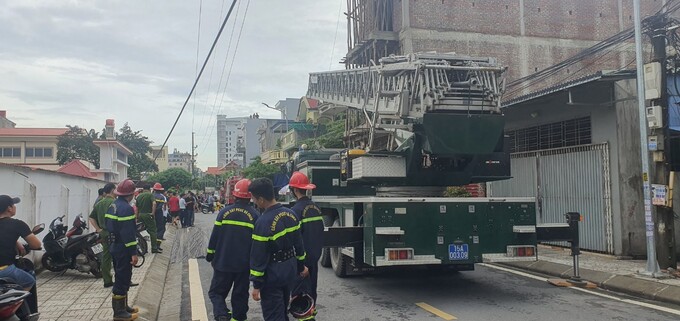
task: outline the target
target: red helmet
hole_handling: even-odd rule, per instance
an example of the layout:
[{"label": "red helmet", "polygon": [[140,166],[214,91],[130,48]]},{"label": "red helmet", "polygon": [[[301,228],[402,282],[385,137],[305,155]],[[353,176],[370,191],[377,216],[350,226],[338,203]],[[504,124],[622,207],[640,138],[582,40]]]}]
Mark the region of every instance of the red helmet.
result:
[{"label": "red helmet", "polygon": [[163,186],[159,183],[155,183],[153,187],[153,190],[163,191],[164,190]]},{"label": "red helmet", "polygon": [[296,296],[291,299],[289,307],[289,313],[294,317],[299,320],[306,320],[315,315],[315,304],[314,300],[310,295],[306,294],[302,294]]},{"label": "red helmet", "polygon": [[130,179],[125,179],[125,180],[119,183],[115,191],[114,192],[115,195],[122,196],[127,196],[132,195],[135,193],[136,189],[135,183]]},{"label": "red helmet", "polygon": [[232,193],[232,195],[238,198],[251,199],[252,195],[248,190],[249,186],[252,182],[248,179],[240,179],[234,186],[234,190]]},{"label": "red helmet", "polygon": [[309,179],[308,178],[305,174],[296,171],[292,175],[289,182],[289,186],[292,187],[307,190],[315,189],[316,185],[310,183]]}]

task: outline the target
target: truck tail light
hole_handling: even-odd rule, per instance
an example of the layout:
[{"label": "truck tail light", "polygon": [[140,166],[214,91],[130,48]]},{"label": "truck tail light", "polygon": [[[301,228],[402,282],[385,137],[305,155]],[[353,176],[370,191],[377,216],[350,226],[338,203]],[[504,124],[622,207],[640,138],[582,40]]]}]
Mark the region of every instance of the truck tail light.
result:
[{"label": "truck tail light", "polygon": [[507,246],[507,251],[506,256],[511,257],[530,257],[535,256],[536,252],[535,250],[535,246],[529,245],[510,245],[512,246]]},{"label": "truck tail light", "polygon": [[410,260],[414,258],[414,250],[412,249],[407,249],[400,248],[396,249],[385,249],[387,255],[385,256],[387,257],[389,261],[402,260]]}]

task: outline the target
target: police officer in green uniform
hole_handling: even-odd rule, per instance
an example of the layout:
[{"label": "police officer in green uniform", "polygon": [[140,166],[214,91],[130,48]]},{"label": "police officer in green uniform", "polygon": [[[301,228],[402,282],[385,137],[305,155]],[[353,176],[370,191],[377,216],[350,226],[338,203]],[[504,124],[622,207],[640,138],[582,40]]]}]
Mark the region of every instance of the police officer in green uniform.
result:
[{"label": "police officer in green uniform", "polygon": [[275,201],[274,190],[271,180],[264,178],[253,180],[249,187],[254,203],[264,211],[255,224],[252,236],[253,240],[250,261],[250,278],[253,284],[252,298],[256,301],[261,301],[262,312],[265,321],[289,321],[287,310],[290,298],[291,286],[298,278],[298,274],[303,277],[308,277],[308,268],[303,264],[306,256],[299,224],[294,212]]},{"label": "police officer in green uniform", "polygon": [[111,204],[114,202],[114,195],[113,193],[116,185],[112,183],[108,183],[102,189],[102,193],[100,200],[95,205],[89,216],[89,220],[101,238],[103,249],[101,261],[101,268],[102,278],[104,282],[104,287],[107,288],[113,286],[112,265],[112,258],[109,250],[108,237],[109,233],[106,229],[105,218],[106,213]]},{"label": "police officer in green uniform", "polygon": [[136,199],[136,205],[138,210],[139,216],[139,220],[144,223],[146,230],[150,236],[151,242],[152,253],[162,253],[162,249],[160,247],[160,243],[157,239],[157,228],[155,218],[153,212],[153,208],[154,196],[150,191],[150,187],[147,185],[143,185],[143,192],[138,195]]}]

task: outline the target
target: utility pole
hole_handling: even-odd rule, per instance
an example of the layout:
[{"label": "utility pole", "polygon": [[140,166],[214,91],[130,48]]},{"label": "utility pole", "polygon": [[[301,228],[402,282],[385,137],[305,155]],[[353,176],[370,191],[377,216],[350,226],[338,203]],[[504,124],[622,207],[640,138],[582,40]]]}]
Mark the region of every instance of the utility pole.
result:
[{"label": "utility pole", "polygon": [[191,163],[190,167],[191,171],[191,175],[192,179],[195,178],[195,136],[195,132],[192,132],[192,136],[191,145],[192,146],[191,153]]},{"label": "utility pole", "polygon": [[[654,166],[654,176],[653,183],[665,186],[666,193],[669,193],[669,182],[670,172],[669,168],[670,152],[668,105],[667,76],[666,64],[667,56],[666,50],[667,40],[667,19],[665,15],[661,15],[660,19],[655,19],[652,28],[651,34],[653,54],[652,63],[659,63],[660,67],[660,71],[659,97],[655,99],[651,100],[651,105],[660,107],[662,116],[660,128],[656,128],[652,129],[652,138],[656,138],[656,142],[662,142],[662,144],[657,144],[659,150],[653,151]],[[672,208],[665,206],[655,206],[656,214],[656,230],[658,237],[656,240],[657,258],[661,269],[673,268],[677,268],[677,260],[675,248],[674,231],[674,216]]]},{"label": "utility pole", "polygon": [[648,126],[646,115],[644,74],[643,65],[643,58],[640,7],[640,0],[634,0],[634,16],[635,36],[636,52],[637,86],[638,108],[640,139],[640,152],[642,168],[643,190],[645,214],[647,261],[646,270],[644,274],[656,277],[659,273],[659,267],[656,256],[655,239],[655,226],[652,214],[652,194],[649,174],[650,172],[647,128]]}]

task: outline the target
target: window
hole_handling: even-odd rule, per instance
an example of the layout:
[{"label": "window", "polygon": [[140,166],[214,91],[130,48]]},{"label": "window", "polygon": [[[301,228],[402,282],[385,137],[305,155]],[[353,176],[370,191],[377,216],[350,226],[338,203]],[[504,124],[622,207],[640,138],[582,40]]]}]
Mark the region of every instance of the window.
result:
[{"label": "window", "polygon": [[7,158],[20,158],[21,156],[21,148],[5,147],[7,148],[1,148],[0,151],[0,157]]},{"label": "window", "polygon": [[53,148],[47,147],[28,147],[30,148],[26,148],[26,157],[41,158],[52,158],[53,156]]},{"label": "window", "polygon": [[532,151],[572,146],[583,145],[592,143],[592,134],[590,117],[585,117],[574,119],[527,128],[510,131],[506,133],[509,137],[510,153]]}]

